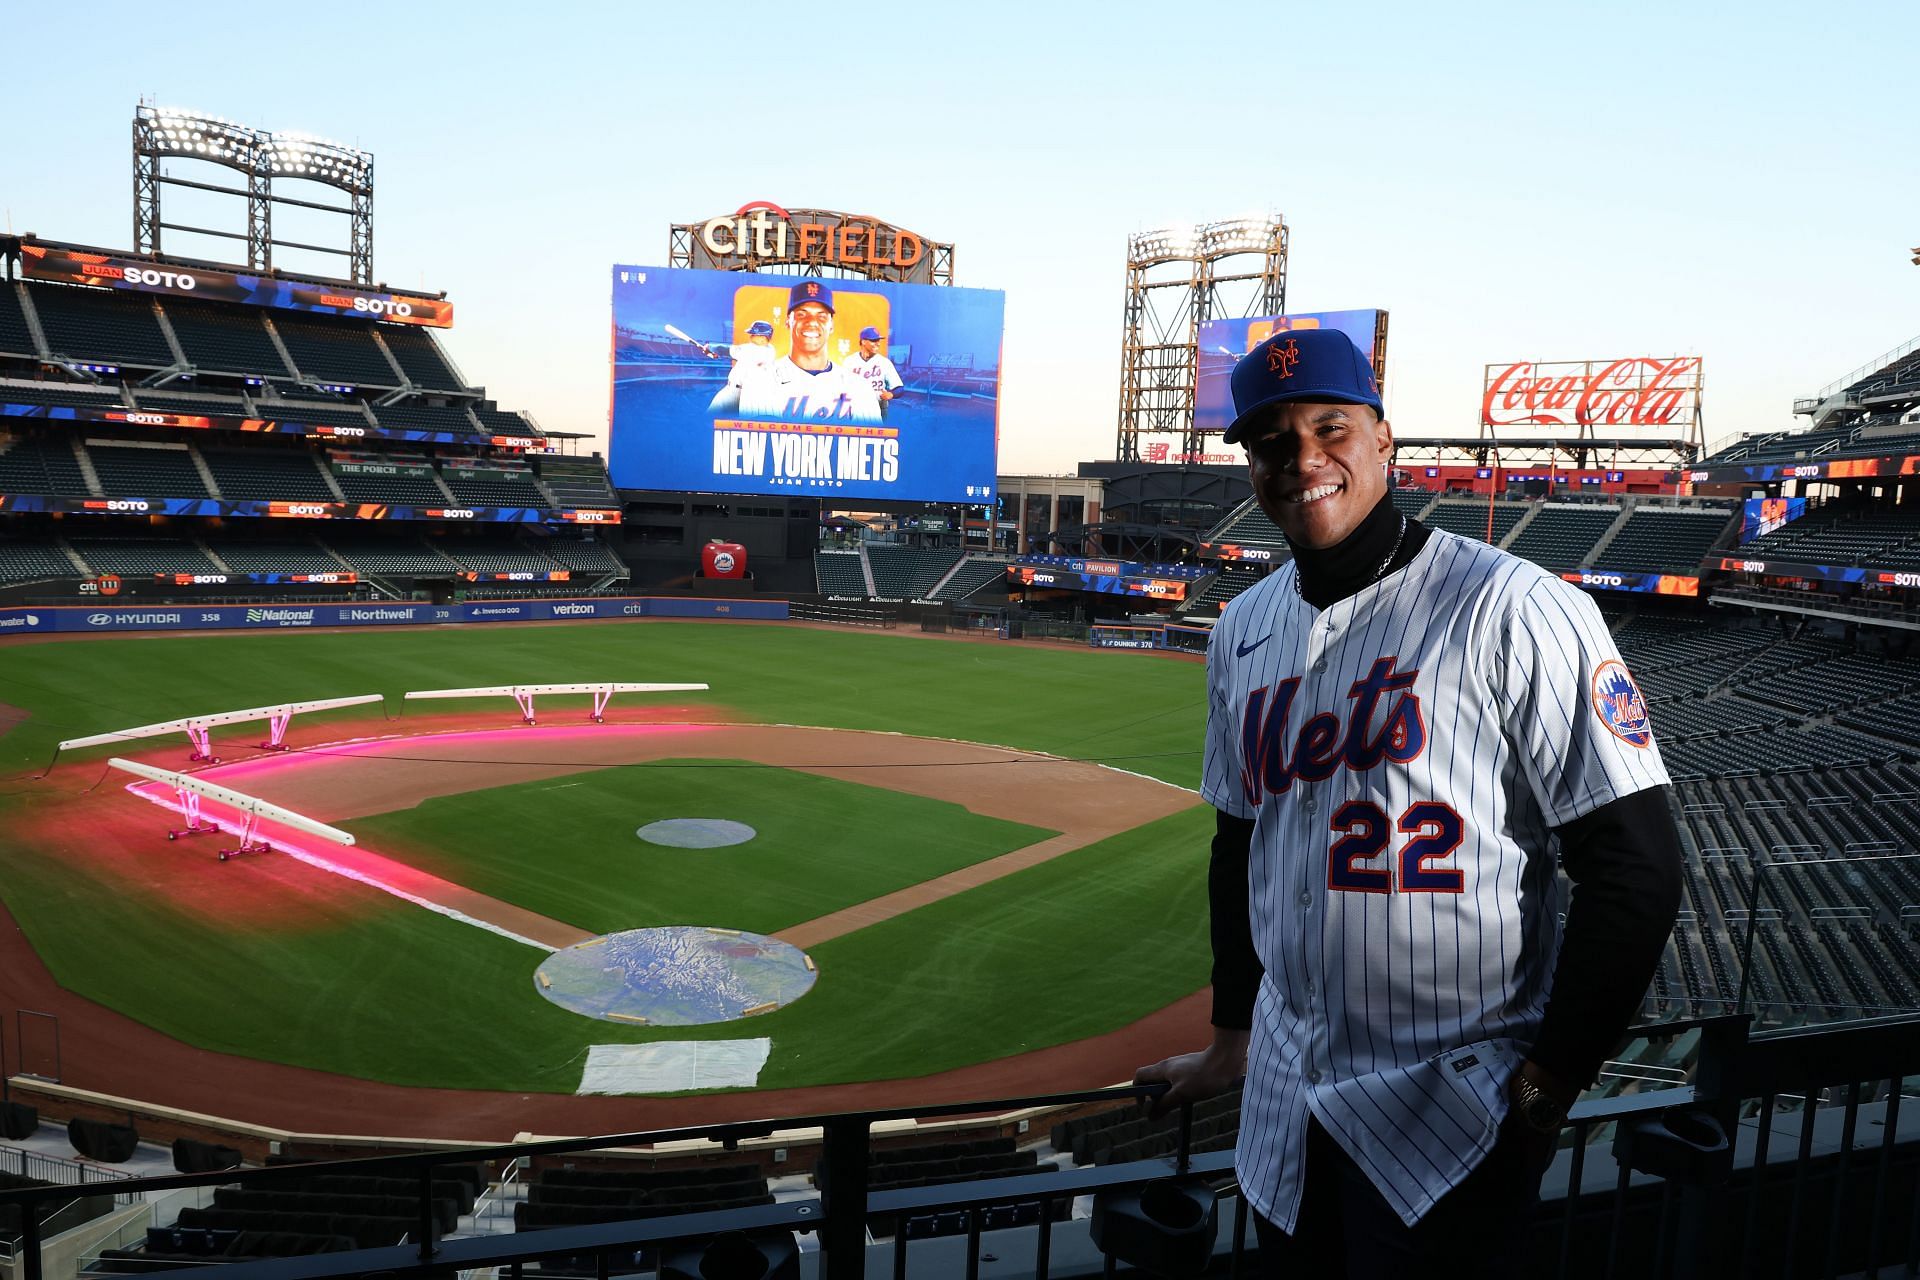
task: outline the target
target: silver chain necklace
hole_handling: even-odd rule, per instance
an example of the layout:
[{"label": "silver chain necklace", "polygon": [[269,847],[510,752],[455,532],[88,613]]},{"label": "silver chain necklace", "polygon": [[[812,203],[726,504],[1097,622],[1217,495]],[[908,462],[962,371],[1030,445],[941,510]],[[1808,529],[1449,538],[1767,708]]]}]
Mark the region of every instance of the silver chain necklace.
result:
[{"label": "silver chain necklace", "polygon": [[[1370,576],[1366,585],[1370,585],[1382,578],[1401,549],[1408,526],[1408,520],[1403,513],[1400,517],[1399,532],[1394,545],[1376,567]],[[1297,596],[1305,600],[1301,581],[1301,567],[1296,556],[1295,563],[1295,574],[1292,584]]]}]

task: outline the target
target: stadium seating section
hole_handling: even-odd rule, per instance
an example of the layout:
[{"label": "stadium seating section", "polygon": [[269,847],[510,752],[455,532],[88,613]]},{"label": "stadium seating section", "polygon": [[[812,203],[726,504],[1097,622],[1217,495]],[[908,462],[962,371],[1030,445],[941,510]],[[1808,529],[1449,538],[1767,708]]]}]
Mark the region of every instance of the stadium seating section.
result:
[{"label": "stadium seating section", "polygon": [[539,464],[540,476],[557,505],[566,508],[614,508],[619,506],[618,496],[610,485],[605,467],[597,457],[593,459],[542,459]]},{"label": "stadium seating section", "polygon": [[1208,542],[1281,548],[1286,546],[1284,536],[1253,500],[1249,500],[1206,536]]},{"label": "stadium seating section", "polygon": [[1435,499],[1435,494],[1429,490],[1408,487],[1391,489],[1391,499],[1396,509],[1410,518],[1420,518]]},{"label": "stadium seating section", "polygon": [[1185,612],[1205,616],[1212,616],[1223,610],[1230,601],[1265,577],[1267,571],[1261,568],[1230,564],[1224,566],[1219,575],[1192,598],[1186,607]]},{"label": "stadium seating section", "polygon": [[868,593],[859,551],[819,551],[815,555],[816,579],[819,593],[836,597],[866,597]]},{"label": "stadium seating section", "polygon": [[474,422],[463,407],[396,404],[375,406],[373,411],[380,424],[387,427],[446,432],[457,434],[478,434]]},{"label": "stadium seating section", "polygon": [[627,568],[605,544],[593,539],[557,535],[536,540],[533,544],[541,554],[579,574],[627,573]]},{"label": "stadium seating section", "polygon": [[991,586],[1005,583],[1007,575],[1007,561],[983,556],[968,556],[948,580],[939,587],[932,598],[944,601],[963,601]]},{"label": "stadium seating section", "polygon": [[1489,541],[1497,547],[1530,510],[1528,504],[1496,501],[1492,505],[1492,537],[1488,540],[1489,504],[1485,501],[1440,500],[1422,519],[1424,523],[1474,540]]},{"label": "stadium seating section", "polygon": [[1636,506],[1597,560],[1608,569],[1635,572],[1694,572],[1732,525],[1735,515],[1729,508],[1679,508],[1644,503]]},{"label": "stadium seating section", "polygon": [[876,597],[892,599],[924,599],[956,564],[960,553],[944,549],[918,549],[874,543],[866,545],[866,553],[872,571]]},{"label": "stadium seating section", "polygon": [[129,407],[117,385],[111,386],[80,383],[56,383],[41,381],[22,382],[16,381],[8,383],[0,395],[0,400],[41,405],[72,407],[94,410],[120,410]]},{"label": "stadium seating section", "polygon": [[1520,530],[1507,549],[1513,554],[1531,560],[1547,569],[1566,570],[1579,567],[1592,552],[1598,540],[1620,515],[1620,508],[1611,506],[1565,505],[1545,503],[1524,529]]},{"label": "stadium seating section", "polygon": [[425,390],[463,390],[462,384],[433,340],[424,332],[402,326],[389,326],[382,330],[382,338],[395,361],[413,384]]},{"label": "stadium seating section", "polygon": [[0,440],[0,493],[41,494],[71,497],[85,497],[91,494],[75,453],[72,438],[63,434],[40,438],[15,439],[10,446]]},{"label": "stadium seating section", "polygon": [[276,449],[263,447],[248,451],[201,448],[201,454],[224,498],[305,501],[337,501],[315,456],[304,448]]},{"label": "stadium seating section", "polygon": [[372,325],[306,316],[277,310],[270,321],[301,376],[327,383],[372,388],[395,388],[402,380],[378,344]]},{"label": "stadium seating section", "polygon": [[55,578],[70,578],[81,572],[66,555],[58,544],[50,540],[19,538],[0,538],[0,581],[21,582]]},{"label": "stadium seating section", "polygon": [[476,538],[439,543],[442,552],[466,569],[490,573],[521,572],[547,573],[565,568],[560,563],[506,538]]},{"label": "stadium seating section", "polygon": [[162,445],[149,442],[110,444],[88,441],[87,452],[104,493],[115,496],[186,498],[206,498],[211,496],[186,445]]},{"label": "stadium seating section", "polygon": [[1827,507],[1806,515],[1736,549],[1742,557],[1837,565],[1869,564],[1897,568],[1920,564],[1920,511],[1911,512]]},{"label": "stadium seating section", "polygon": [[179,540],[127,537],[75,537],[68,540],[74,550],[96,574],[133,575],[149,575],[157,573],[219,573],[219,568],[197,545]]},{"label": "stadium seating section", "polygon": [[[450,498],[433,476],[389,475],[376,475],[335,472],[334,479],[348,501],[415,506],[442,507],[459,504]],[[382,463],[401,463],[401,458],[381,458]],[[417,466],[424,459],[410,458],[403,461]]]},{"label": "stadium seating section", "polygon": [[285,378],[293,376],[263,324],[263,315],[258,309],[221,307],[169,299],[163,306],[176,337],[188,361],[203,371],[271,378]]},{"label": "stadium seating section", "polygon": [[208,541],[208,548],[228,570],[238,573],[335,573],[347,570],[348,566],[312,541]]},{"label": "stadium seating section", "polygon": [[17,290],[18,286],[0,282],[0,353],[32,357],[38,355]]},{"label": "stadium seating section", "polygon": [[152,369],[169,368],[179,363],[161,328],[153,299],[145,294],[110,292],[64,285],[32,284],[25,286],[51,352],[70,361]]},{"label": "stadium seating section", "polygon": [[529,471],[508,477],[488,472],[475,473],[469,469],[448,465],[441,468],[441,478],[462,505],[543,508],[549,505]]},{"label": "stadium seating section", "polygon": [[447,578],[459,572],[462,567],[429,546],[418,537],[376,533],[338,532],[329,529],[321,539],[324,545],[362,574]]}]

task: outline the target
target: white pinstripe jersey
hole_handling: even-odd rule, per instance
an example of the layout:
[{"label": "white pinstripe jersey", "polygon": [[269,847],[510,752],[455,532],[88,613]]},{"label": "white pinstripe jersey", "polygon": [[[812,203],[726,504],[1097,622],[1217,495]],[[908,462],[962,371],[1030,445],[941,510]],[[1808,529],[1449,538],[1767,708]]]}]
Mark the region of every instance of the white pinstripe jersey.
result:
[{"label": "white pinstripe jersey", "polygon": [[1490,1150],[1507,1108],[1506,1085],[1540,1025],[1558,946],[1557,844],[1551,830],[1620,797],[1668,782],[1641,699],[1592,600],[1537,566],[1480,543],[1435,529],[1410,564],[1322,612],[1299,598],[1290,564],[1233,600],[1211,636],[1203,796],[1220,810],[1256,821],[1249,865],[1253,938],[1265,971],[1255,1006],[1236,1160],[1249,1203],[1285,1231],[1295,1230],[1309,1111],[1411,1225]]}]

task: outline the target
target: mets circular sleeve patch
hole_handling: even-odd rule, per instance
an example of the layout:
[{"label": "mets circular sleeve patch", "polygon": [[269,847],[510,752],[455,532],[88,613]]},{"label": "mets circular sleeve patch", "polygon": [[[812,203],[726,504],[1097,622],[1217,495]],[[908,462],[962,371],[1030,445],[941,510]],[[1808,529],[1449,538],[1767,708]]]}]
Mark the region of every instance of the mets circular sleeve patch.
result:
[{"label": "mets circular sleeve patch", "polygon": [[1592,699],[1594,712],[1615,736],[1637,748],[1649,747],[1652,738],[1649,715],[1645,700],[1624,663],[1617,659],[1608,659],[1599,664],[1593,676]]}]

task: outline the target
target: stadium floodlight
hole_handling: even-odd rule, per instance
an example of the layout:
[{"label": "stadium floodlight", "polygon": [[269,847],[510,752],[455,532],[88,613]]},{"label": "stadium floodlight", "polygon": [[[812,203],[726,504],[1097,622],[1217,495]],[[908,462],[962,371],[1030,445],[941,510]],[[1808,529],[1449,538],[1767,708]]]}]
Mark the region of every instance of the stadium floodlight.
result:
[{"label": "stadium floodlight", "polygon": [[[225,236],[223,231],[164,223],[160,213],[160,193],[165,184],[182,185],[243,197],[247,200],[247,264],[257,269],[272,270],[272,248],[279,245],[347,257],[349,279],[358,284],[371,284],[373,156],[369,153],[310,134],[254,129],[217,116],[183,107],[155,107],[143,103],[135,110],[134,129],[135,250],[141,253],[160,254],[162,228]],[[345,248],[275,240],[272,231],[272,207],[278,202],[345,215],[349,223]],[[174,157],[219,164],[245,175],[244,188],[222,187],[163,174],[161,160]],[[345,205],[274,193],[275,178],[309,180],[335,188],[350,198]]]}]

